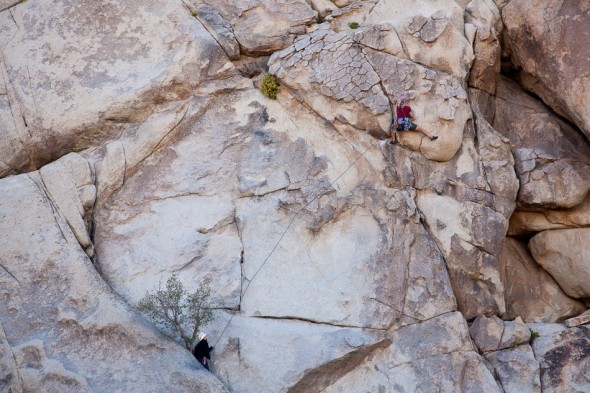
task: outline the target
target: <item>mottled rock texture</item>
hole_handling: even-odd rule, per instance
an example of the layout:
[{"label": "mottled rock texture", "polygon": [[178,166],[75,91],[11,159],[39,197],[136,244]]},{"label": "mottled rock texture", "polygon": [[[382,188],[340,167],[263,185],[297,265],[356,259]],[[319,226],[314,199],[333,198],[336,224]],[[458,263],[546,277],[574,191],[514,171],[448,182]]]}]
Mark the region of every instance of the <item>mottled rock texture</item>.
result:
[{"label": "mottled rock texture", "polygon": [[[119,391],[224,392],[321,392],[560,391],[588,391],[587,328],[525,322],[558,322],[583,313],[588,296],[584,263],[588,244],[590,159],[585,88],[588,63],[584,49],[585,4],[510,0],[379,0],[205,0],[11,1],[0,1],[0,386],[10,392],[106,392]],[[180,343],[165,336],[134,310],[143,295],[175,273],[188,290],[210,286],[215,318],[205,329],[214,348],[209,374]],[[440,137],[434,142],[417,132],[400,132],[398,145],[388,144],[394,104],[404,92],[411,96],[416,123]],[[273,74],[281,86],[275,101],[260,92],[265,73]],[[556,26],[538,20],[560,20]]]}]

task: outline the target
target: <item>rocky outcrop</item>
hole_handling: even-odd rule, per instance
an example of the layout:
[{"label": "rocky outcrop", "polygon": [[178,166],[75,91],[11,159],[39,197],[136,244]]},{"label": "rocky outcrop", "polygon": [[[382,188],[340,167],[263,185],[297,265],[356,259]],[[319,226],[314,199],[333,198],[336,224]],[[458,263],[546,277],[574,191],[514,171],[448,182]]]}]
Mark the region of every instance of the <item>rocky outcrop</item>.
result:
[{"label": "rocky outcrop", "polygon": [[[0,312],[6,339],[12,350],[24,391],[103,391],[106,386],[111,390],[129,391],[142,386],[146,389],[155,384],[164,388],[200,389],[209,392],[222,392],[226,389],[198,365],[190,353],[157,332],[115,295],[98,274],[82,247],[68,221],[68,214],[62,213],[70,208],[44,184],[43,176],[39,171],[0,180],[0,238],[3,245],[0,275],[0,296],[4,300]],[[84,187],[84,178],[75,176],[84,172],[84,159],[65,157],[62,162],[53,163],[72,170],[61,172],[64,185],[72,185],[79,189]]]},{"label": "rocky outcrop", "polygon": [[505,51],[510,58],[513,65],[518,71],[518,78],[523,87],[532,92],[560,115],[575,123],[585,135],[590,138],[590,98],[587,93],[590,88],[587,54],[590,50],[590,33],[587,28],[590,21],[587,5],[579,2],[546,1],[538,0],[510,0],[502,9],[502,19],[505,25],[504,33]]},{"label": "rocky outcrop", "polygon": [[[6,29],[10,29],[10,34],[4,35],[0,41],[4,59],[2,69],[7,105],[0,105],[2,124],[6,130],[0,144],[0,154],[3,163],[0,169],[0,175],[33,170],[67,153],[98,145],[115,138],[132,124],[143,122],[161,103],[186,99],[198,85],[212,78],[219,78],[228,59],[216,42],[207,31],[179,1],[168,2],[165,6],[155,1],[116,2],[103,4],[92,1],[79,2],[76,7],[70,7],[66,2],[36,1],[22,2],[4,15]],[[32,15],[52,15],[40,19]]]},{"label": "rocky outcrop", "polygon": [[587,391],[590,387],[587,376],[590,375],[590,340],[588,336],[588,327],[566,328],[562,325],[542,324],[535,324],[530,327],[540,336],[534,340],[532,346],[535,356],[540,366],[541,384],[544,392]]},{"label": "rocky outcrop", "polygon": [[547,231],[542,232],[534,236],[529,243],[529,247],[534,258],[557,282],[566,294],[574,298],[590,298],[590,255],[587,240],[590,236],[590,228],[583,229],[570,229]]},{"label": "rocky outcrop", "polygon": [[503,79],[498,82],[495,114],[493,127],[511,141],[515,162],[515,167],[520,183],[518,200],[522,207],[565,208],[571,208],[583,202],[590,189],[590,170],[590,143],[575,129],[552,113],[549,109],[526,94],[513,82]]},{"label": "rocky outcrop", "polygon": [[535,358],[534,353],[530,345],[526,344],[520,346],[490,353],[485,357],[493,367],[494,374],[505,392],[539,393],[543,391],[540,379],[540,369],[539,364]]},{"label": "rocky outcrop", "polygon": [[[522,50],[530,38],[514,32],[515,13],[525,1],[464,0],[460,1],[192,0],[75,3],[42,1],[0,5],[0,39],[0,158],[0,383],[12,391],[134,391],[143,390],[264,392],[537,391],[585,391],[587,333],[583,274],[566,270],[585,257],[590,147],[573,110],[561,110],[555,102],[573,102],[569,96],[555,97],[543,104],[499,73],[501,65],[530,91],[531,72]],[[188,290],[210,286],[215,318],[205,329],[214,348],[210,374],[204,371],[186,349],[161,334],[132,309],[143,295],[174,273]],[[440,137],[432,142],[418,133],[402,133],[396,146],[387,143],[394,101],[404,92],[411,94],[418,123]],[[266,71],[276,76],[282,87],[275,101],[266,97],[257,89]],[[568,326],[524,323],[565,320]],[[500,15],[511,24],[506,30]]]},{"label": "rocky outcrop", "polygon": [[511,238],[507,238],[500,259],[502,271],[502,280],[505,290],[504,295],[506,303],[506,311],[505,318],[510,319],[520,316],[526,322],[554,322],[561,321],[568,317],[576,315],[585,310],[584,304],[567,296],[551,276],[535,262],[526,244]]}]

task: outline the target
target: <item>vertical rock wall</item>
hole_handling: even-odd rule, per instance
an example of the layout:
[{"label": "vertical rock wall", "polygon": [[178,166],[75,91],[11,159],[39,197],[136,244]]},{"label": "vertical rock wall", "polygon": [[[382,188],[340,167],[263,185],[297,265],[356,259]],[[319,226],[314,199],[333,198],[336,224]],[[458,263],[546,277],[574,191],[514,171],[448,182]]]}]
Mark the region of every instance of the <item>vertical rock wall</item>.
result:
[{"label": "vertical rock wall", "polygon": [[[584,391],[588,389],[587,327],[574,325],[586,319],[560,322],[587,309],[588,182],[590,153],[585,115],[584,74],[589,62],[577,48],[586,33],[587,8],[581,4],[516,0],[431,1],[227,0],[68,2],[0,2],[0,177],[0,383],[3,391],[153,391],[245,392]],[[205,328],[214,349],[210,374],[179,343],[164,336],[134,309],[142,295],[174,273],[189,290],[210,285],[216,320]],[[394,103],[402,93],[410,94],[417,123],[439,137],[435,142],[416,132],[402,132],[396,145],[387,144]],[[282,86],[276,102],[259,91],[262,72],[276,76]]]}]

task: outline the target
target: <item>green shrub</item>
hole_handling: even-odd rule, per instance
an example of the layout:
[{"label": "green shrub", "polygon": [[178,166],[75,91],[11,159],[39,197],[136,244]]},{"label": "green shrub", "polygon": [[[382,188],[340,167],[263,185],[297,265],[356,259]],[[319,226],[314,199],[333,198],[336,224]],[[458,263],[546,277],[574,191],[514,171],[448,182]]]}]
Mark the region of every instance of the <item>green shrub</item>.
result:
[{"label": "green shrub", "polygon": [[347,25],[352,29],[356,29],[360,26],[359,23],[355,22],[351,22]]},{"label": "green shrub", "polygon": [[529,328],[529,330],[531,334],[530,338],[530,342],[534,341],[534,339],[535,339],[541,336],[540,335],[537,331],[535,331]]},{"label": "green shrub", "polygon": [[188,293],[181,282],[177,279],[176,275],[172,275],[167,281],[164,289],[160,287],[154,292],[147,292],[138,305],[139,311],[147,315],[161,330],[174,339],[180,337],[184,342],[186,348],[190,350],[197,343],[199,329],[213,320],[213,313],[209,304],[210,291],[208,287],[199,288],[192,294]]},{"label": "green shrub", "polygon": [[277,94],[279,90],[280,86],[275,76],[266,74],[263,78],[261,84],[261,91],[269,98],[274,100],[277,98]]}]

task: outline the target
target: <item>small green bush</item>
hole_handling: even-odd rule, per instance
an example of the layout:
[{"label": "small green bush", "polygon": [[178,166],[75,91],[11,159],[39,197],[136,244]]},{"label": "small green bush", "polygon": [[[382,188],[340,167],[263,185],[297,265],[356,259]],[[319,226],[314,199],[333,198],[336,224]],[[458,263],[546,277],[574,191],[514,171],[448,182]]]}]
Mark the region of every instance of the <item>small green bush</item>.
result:
[{"label": "small green bush", "polygon": [[355,22],[351,22],[347,25],[352,29],[356,29],[360,26],[359,23]]},{"label": "small green bush", "polygon": [[531,334],[530,341],[531,342],[535,339],[541,336],[540,335],[537,331],[535,331],[529,328]]},{"label": "small green bush", "polygon": [[262,80],[261,85],[261,90],[267,97],[271,99],[276,100],[278,91],[279,91],[280,85],[277,80],[275,76],[266,74]]},{"label": "small green bush", "polygon": [[139,311],[145,314],[166,334],[173,338],[180,337],[189,351],[197,343],[199,329],[213,320],[213,313],[209,303],[210,289],[205,286],[198,289],[193,293],[188,293],[181,282],[177,278],[175,274],[167,280],[165,288],[160,287],[154,292],[147,292],[138,305]]}]

